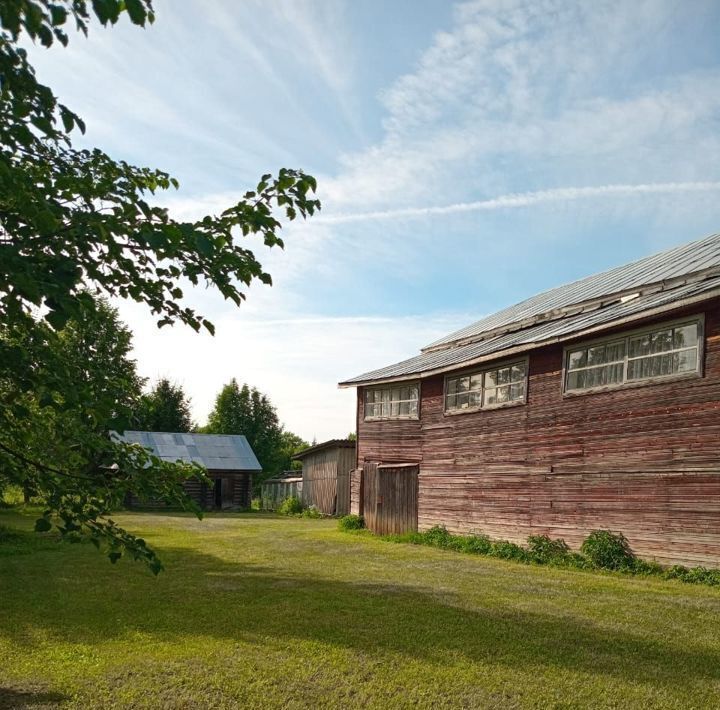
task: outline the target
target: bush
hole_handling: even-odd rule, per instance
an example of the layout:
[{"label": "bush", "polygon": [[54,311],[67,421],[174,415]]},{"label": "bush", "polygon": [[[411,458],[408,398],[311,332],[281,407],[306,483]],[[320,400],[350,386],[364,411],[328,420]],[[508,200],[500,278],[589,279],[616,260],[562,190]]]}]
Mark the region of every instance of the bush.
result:
[{"label": "bush", "polygon": [[278,513],[285,515],[293,515],[300,514],[304,508],[301,501],[297,496],[292,496],[287,498],[283,501],[278,509]]},{"label": "bush", "polygon": [[490,555],[505,560],[513,560],[523,562],[529,562],[533,560],[527,550],[517,544],[506,541],[498,541],[500,542],[493,543]]},{"label": "bush", "polygon": [[346,515],[339,519],[338,524],[340,530],[346,531],[363,529],[365,527],[364,518],[361,516],[352,514],[350,515]]},{"label": "bush", "polygon": [[421,534],[424,542],[424,543],[433,546],[441,548],[450,548],[453,540],[453,537],[444,526],[435,526]]},{"label": "bush", "polygon": [[552,539],[548,536],[544,535],[528,536],[528,549],[530,554],[534,560],[539,563],[547,563],[565,561],[570,561],[570,549],[563,539]]},{"label": "bush", "polygon": [[621,533],[615,534],[607,530],[595,530],[582,542],[581,551],[595,567],[611,570],[631,570],[635,568],[636,560],[630,548],[627,540]]},{"label": "bush", "polygon": [[701,567],[697,567],[690,569],[684,566],[676,565],[665,571],[664,576],[669,579],[677,579],[686,583],[699,584],[704,584],[712,586],[720,586],[720,570]]},{"label": "bush", "polygon": [[12,485],[8,485],[0,490],[0,508],[8,508],[21,505],[25,502],[22,488],[20,486]]},{"label": "bush", "polygon": [[466,553],[473,554],[481,554],[485,555],[490,554],[492,547],[492,543],[489,537],[482,535],[473,535],[469,536],[455,536],[451,545],[452,549]]},{"label": "bush", "polygon": [[323,517],[322,512],[315,506],[313,505],[303,510],[302,511],[301,516],[305,518],[318,519]]}]

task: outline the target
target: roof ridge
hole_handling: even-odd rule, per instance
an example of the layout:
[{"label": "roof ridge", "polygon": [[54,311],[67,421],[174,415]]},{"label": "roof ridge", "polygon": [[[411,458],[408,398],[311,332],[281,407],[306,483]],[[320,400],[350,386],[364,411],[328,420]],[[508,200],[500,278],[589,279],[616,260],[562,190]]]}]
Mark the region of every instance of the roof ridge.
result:
[{"label": "roof ridge", "polygon": [[553,319],[553,313],[557,319],[568,315],[572,310],[624,294],[641,287],[648,288],[667,281],[677,281],[695,274],[700,274],[706,271],[711,272],[714,268],[689,270],[670,278],[657,278],[597,294],[585,299],[574,300],[524,317],[521,314],[494,327],[488,327],[482,330],[476,330],[481,324],[498,318],[502,313],[526,306],[531,309],[533,302],[540,302],[552,293],[566,291],[585,283],[596,281],[601,282],[602,277],[629,271],[644,263],[651,263],[660,257],[664,261],[677,252],[682,252],[720,241],[720,233],[714,233],[704,237],[660,251],[624,264],[559,285],[543,291],[486,316],[421,348],[422,353],[433,352],[492,337],[499,331],[506,331],[517,325]]}]

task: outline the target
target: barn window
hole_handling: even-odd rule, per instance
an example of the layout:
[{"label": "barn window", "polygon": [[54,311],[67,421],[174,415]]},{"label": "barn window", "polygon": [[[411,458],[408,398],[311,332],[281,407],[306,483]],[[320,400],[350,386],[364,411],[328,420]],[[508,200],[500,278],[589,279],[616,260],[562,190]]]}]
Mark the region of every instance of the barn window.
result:
[{"label": "barn window", "polygon": [[681,375],[698,373],[700,369],[700,350],[702,327],[701,319],[668,324],[632,333],[609,340],[571,348],[566,351],[566,368],[565,391],[570,392],[602,389]]},{"label": "barn window", "polygon": [[527,373],[527,361],[521,361],[485,370],[447,378],[445,390],[445,412],[452,412],[472,411],[483,408],[490,408],[515,403],[521,403],[525,401]]},{"label": "barn window", "polygon": [[365,402],[364,419],[418,419],[419,385],[415,384],[367,389],[365,393]]}]

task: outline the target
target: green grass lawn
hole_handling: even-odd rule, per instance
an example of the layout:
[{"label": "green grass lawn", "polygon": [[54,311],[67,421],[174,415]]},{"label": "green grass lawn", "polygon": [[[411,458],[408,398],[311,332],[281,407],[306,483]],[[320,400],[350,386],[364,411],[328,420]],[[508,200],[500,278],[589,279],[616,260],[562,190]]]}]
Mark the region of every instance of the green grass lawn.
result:
[{"label": "green grass lawn", "polygon": [[[167,568],[157,579],[138,564],[123,560],[113,567],[89,545],[58,544],[30,533],[0,545],[0,707],[269,707],[678,707],[720,707],[720,590],[674,582],[523,565],[411,545],[396,544],[337,531],[335,521],[286,518],[262,514],[210,515],[202,522],[181,514],[119,514],[116,519],[156,545]],[[31,530],[33,517],[0,511],[0,525]]]}]

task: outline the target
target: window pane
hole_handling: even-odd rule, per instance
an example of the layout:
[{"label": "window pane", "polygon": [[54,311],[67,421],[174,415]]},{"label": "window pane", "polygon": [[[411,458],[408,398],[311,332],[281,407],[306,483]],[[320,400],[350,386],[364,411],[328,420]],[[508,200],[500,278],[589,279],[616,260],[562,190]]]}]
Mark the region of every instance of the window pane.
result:
[{"label": "window pane", "polygon": [[497,371],[498,384],[504,384],[510,382],[510,368],[502,368]]},{"label": "window pane", "polygon": [[497,371],[489,371],[485,373],[485,387],[492,387],[496,386],[497,382]]},{"label": "window pane", "polygon": [[457,406],[457,396],[454,394],[449,394],[446,399],[446,409],[450,410],[451,409],[455,409]]},{"label": "window pane", "polygon": [[590,347],[587,352],[587,365],[598,365],[602,364],[606,362],[606,349],[605,345]]},{"label": "window pane", "polygon": [[569,390],[580,389],[585,389],[586,371],[580,370],[582,371],[570,372],[568,374],[568,378],[567,387]]},{"label": "window pane", "polygon": [[458,392],[465,392],[469,389],[470,385],[470,377],[464,377],[458,378]]},{"label": "window pane", "polygon": [[673,332],[671,328],[653,333],[651,339],[651,352],[656,353],[665,352],[672,349],[673,337]]},{"label": "window pane", "polygon": [[400,406],[398,402],[392,402],[390,406],[390,416],[399,416],[400,412]]},{"label": "window pane", "polygon": [[457,404],[458,408],[462,409],[466,409],[469,405],[469,393],[465,392],[467,393],[462,393],[457,395]]},{"label": "window pane", "polygon": [[482,385],[482,374],[478,374],[470,377],[470,390],[477,390],[481,389]]},{"label": "window pane", "polygon": [[482,398],[482,394],[481,390],[473,390],[468,395],[468,406],[473,408],[481,406]]},{"label": "window pane", "polygon": [[497,403],[497,390],[493,388],[489,389],[485,389],[484,394],[484,402],[485,406],[492,405]]},{"label": "window pane", "polygon": [[526,376],[526,367],[524,362],[520,364],[512,366],[511,377],[512,382],[518,382],[524,380]]},{"label": "window pane", "polygon": [[498,387],[496,391],[497,393],[497,403],[504,403],[509,401],[510,395],[510,387],[508,386]]},{"label": "window pane", "polygon": [[674,329],[674,333],[673,344],[676,349],[696,346],[698,341],[698,328],[697,324],[689,324],[691,325],[682,326]]},{"label": "window pane", "polygon": [[418,403],[417,398],[409,403],[409,415],[415,417],[419,416],[418,415]]},{"label": "window pane", "polygon": [[456,394],[457,390],[457,379],[453,378],[454,379],[448,379],[447,384],[447,393],[448,395],[452,395]]},{"label": "window pane", "polygon": [[407,401],[399,403],[399,415],[402,416],[409,416],[410,408],[410,403]]},{"label": "window pane", "polygon": [[674,355],[675,360],[674,363],[674,371],[679,373],[686,372],[692,372],[697,370],[697,348],[692,348],[692,349],[680,351]]},{"label": "window pane", "polygon": [[624,359],[625,355],[625,341],[616,341],[618,342],[611,343],[606,346],[606,362],[610,363],[619,361]]},{"label": "window pane", "polygon": [[603,366],[587,369],[586,372],[586,376],[585,387],[588,388],[603,386],[607,384],[607,380],[608,368]]},{"label": "window pane", "polygon": [[525,385],[523,381],[523,383],[515,384],[511,385],[510,390],[510,397],[511,401],[516,401],[524,399]]},{"label": "window pane", "polygon": [[572,370],[577,368],[586,366],[587,362],[587,350],[579,350],[570,353],[568,360],[568,369]]},{"label": "window pane", "polygon": [[618,384],[623,382],[624,363],[620,362],[607,367],[608,373],[607,382],[610,384]]},{"label": "window pane", "polygon": [[414,400],[418,400],[419,398],[419,389],[418,385],[413,385],[409,387],[409,398]]},{"label": "window pane", "polygon": [[629,357],[637,357],[650,354],[650,347],[651,339],[649,334],[640,336],[629,339],[629,351],[628,353]]}]

